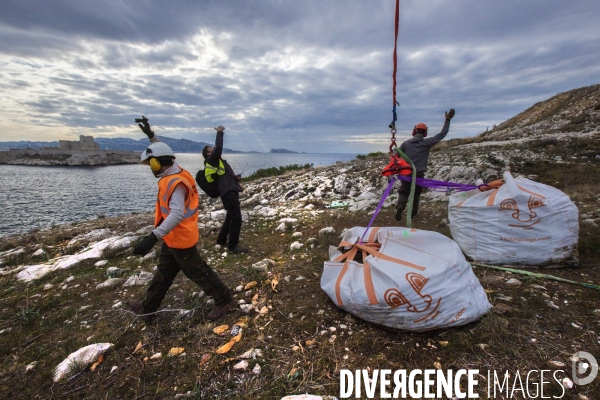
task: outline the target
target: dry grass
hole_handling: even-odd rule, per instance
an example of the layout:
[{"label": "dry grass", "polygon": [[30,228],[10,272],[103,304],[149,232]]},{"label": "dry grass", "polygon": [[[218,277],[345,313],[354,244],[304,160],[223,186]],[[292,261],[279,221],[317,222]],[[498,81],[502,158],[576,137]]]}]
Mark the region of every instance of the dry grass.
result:
[{"label": "dry grass", "polygon": [[[73,270],[56,272],[29,286],[16,282],[9,275],[0,279],[2,315],[0,329],[11,329],[2,333],[0,390],[5,398],[171,398],[176,394],[190,392],[197,398],[246,398],[277,399],[292,393],[338,394],[339,369],[389,368],[394,369],[430,368],[438,361],[444,369],[479,368],[485,378],[487,369],[510,370],[550,369],[548,361],[561,361],[569,365],[569,357],[578,349],[598,354],[598,315],[593,312],[600,307],[597,292],[557,282],[518,277],[524,285],[516,289],[504,285],[497,277],[506,275],[499,271],[474,269],[484,287],[491,291],[490,300],[494,304],[498,295],[512,297],[510,312],[503,315],[489,314],[479,322],[455,329],[416,334],[389,331],[361,321],[337,308],[319,288],[319,278],[328,245],[337,245],[338,238],[333,235],[319,240],[314,247],[292,253],[289,249],[292,231],[273,235],[273,223],[256,222],[246,225],[243,240],[252,249],[249,256],[231,256],[214,263],[223,279],[232,287],[255,280],[260,284],[252,291],[266,305],[272,306],[269,315],[259,318],[253,313],[241,341],[225,356],[213,352],[226,341],[211,331],[215,324],[206,321],[204,316],[210,307],[191,294],[199,289],[180,275],[164,301],[162,309],[194,309],[192,318],[180,320],[174,312],[159,313],[155,323],[147,327],[128,312],[112,307],[114,301],[142,297],[145,289],[140,287],[124,292],[116,290],[95,290],[95,285],[104,279],[104,270],[91,265]],[[69,381],[54,384],[51,380],[53,368],[71,352],[92,342],[111,342],[116,346],[97,370],[82,372]],[[301,224],[294,229],[314,238],[323,226],[333,226],[338,233],[345,227],[365,224],[367,215],[336,210],[322,214],[319,221]],[[582,242],[592,250],[581,255],[584,268],[552,271],[557,275],[577,280],[599,282],[598,250]],[[265,357],[250,361],[250,369],[257,363],[263,368],[260,375],[232,370],[238,356],[251,348],[262,348]],[[419,228],[435,230],[444,216],[445,203],[434,203],[424,206],[425,217],[417,223]],[[270,288],[267,273],[253,270],[248,266],[265,257],[278,262],[271,272],[281,280],[276,293]],[[134,272],[139,263],[122,255],[110,259],[110,264]],[[156,352],[167,353],[171,347],[185,347],[185,356],[165,357],[155,361],[143,360]],[[199,245],[209,250],[206,256],[220,258],[211,245],[216,237],[210,235]],[[575,390],[592,397],[600,386],[595,383]],[[385,210],[379,218],[380,225],[393,225],[391,210]],[[239,312],[227,316],[218,323],[232,324],[243,315]],[[582,238],[592,238],[598,231],[582,225]],[[68,290],[58,289],[71,274],[76,277]],[[555,311],[543,303],[548,297],[562,307]],[[337,340],[330,342],[331,334],[319,333],[336,326]],[[144,344],[142,353],[132,354],[139,341]],[[208,363],[200,365],[202,355],[213,355]],[[34,370],[26,373],[24,367],[37,360]],[[559,396],[562,390],[554,386],[548,393]],[[530,288],[534,284],[546,286],[546,292]],[[49,291],[41,290],[47,282],[55,286]],[[147,271],[153,264],[152,260],[141,267]],[[316,343],[307,346],[306,341],[314,339]],[[110,373],[111,366],[118,366],[116,372]],[[577,398],[572,390],[567,398]],[[572,321],[584,329],[572,327]],[[243,293],[236,298],[248,299]]]},{"label": "dry grass", "polygon": [[[268,315],[258,317],[253,311],[241,341],[225,356],[213,352],[227,341],[211,332],[215,325],[204,318],[211,306],[192,294],[200,289],[180,274],[163,303],[161,310],[193,309],[192,317],[180,319],[177,312],[161,312],[151,326],[147,326],[121,307],[113,308],[114,302],[142,298],[145,287],[96,290],[96,285],[104,280],[106,268],[114,265],[127,271],[126,277],[139,270],[151,271],[156,259],[143,262],[127,253],[107,254],[109,264],[99,269],[90,263],[75,269],[57,271],[29,285],[17,282],[12,274],[0,276],[0,392],[3,398],[42,399],[114,399],[170,398],[189,392],[193,398],[278,399],[289,394],[305,393],[339,395],[339,369],[426,369],[440,362],[442,369],[480,368],[482,385],[486,384],[487,371],[557,369],[548,362],[562,361],[570,372],[570,358],[578,349],[599,355],[600,295],[591,289],[482,268],[474,269],[493,304],[506,303],[511,310],[503,314],[490,313],[478,322],[454,329],[420,333],[392,332],[357,319],[336,307],[319,287],[320,277],[329,246],[339,244],[337,235],[318,237],[318,230],[331,225],[337,233],[351,226],[365,226],[370,217],[364,213],[324,209],[322,201],[312,203],[323,212],[314,220],[299,221],[295,229],[274,233],[275,221],[254,219],[243,227],[243,243],[252,249],[248,255],[222,257],[214,247],[215,233],[202,237],[198,247],[231,288],[253,281],[259,282],[249,295],[236,292],[236,298],[248,301],[256,294],[261,305],[269,307]],[[538,175],[540,181],[562,188],[578,205],[581,213],[598,217],[598,167],[595,160],[562,168],[541,164],[524,165],[517,173]],[[150,213],[128,217],[108,218],[0,240],[0,252],[22,245],[29,249],[40,243],[52,257],[67,253],[66,244],[77,235],[96,228],[109,228],[122,233],[136,230],[152,222]],[[600,230],[597,225],[581,222],[579,251],[580,268],[553,270],[549,273],[572,280],[600,283],[598,235]],[[65,382],[52,383],[53,369],[71,352],[93,342],[114,342],[114,349],[94,372],[84,369]],[[424,203],[415,227],[451,235],[447,226],[441,222],[447,216],[446,202]],[[250,360],[247,372],[233,370],[238,356],[252,348],[261,348],[265,357]],[[580,393],[594,399],[600,391],[600,378],[589,385],[572,389],[562,398],[578,400]],[[315,243],[293,253],[289,247],[293,231],[303,232],[303,241],[310,237],[318,238]],[[29,251],[10,259],[7,268],[37,263]],[[379,226],[395,226],[392,209],[384,209],[376,221]],[[171,347],[185,347],[185,355],[145,360],[159,351],[165,356]],[[269,274],[250,267],[266,257],[276,261]],[[225,316],[218,324],[233,324],[243,315],[240,311]],[[545,396],[561,396],[562,390],[555,384],[546,388]],[[510,276],[523,281],[520,287],[507,286],[504,282]],[[275,293],[268,282],[275,276],[280,282]],[[256,363],[262,366],[260,376],[249,372]],[[134,354],[137,343],[143,342],[143,350]],[[37,362],[32,371],[26,372],[26,365]],[[546,300],[552,301],[559,309],[548,307]],[[330,327],[337,328],[333,342]],[[207,363],[201,361],[207,353],[211,356]],[[50,290],[42,290],[46,284],[54,285]],[[588,150],[580,142],[578,149]],[[482,399],[487,397],[482,386]],[[72,275],[73,282],[64,283]]]}]

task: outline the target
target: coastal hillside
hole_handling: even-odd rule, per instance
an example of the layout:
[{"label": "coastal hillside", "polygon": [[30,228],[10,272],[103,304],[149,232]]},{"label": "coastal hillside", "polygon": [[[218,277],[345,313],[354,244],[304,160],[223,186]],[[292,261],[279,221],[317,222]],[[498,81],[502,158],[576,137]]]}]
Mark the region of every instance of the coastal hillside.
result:
[{"label": "coastal hillside", "polygon": [[543,136],[553,136],[567,133],[586,134],[597,132],[600,127],[600,84],[597,84],[560,93],[547,100],[537,103],[521,113],[500,124],[492,130],[481,134],[481,138],[497,140],[510,140],[528,138],[539,138]]},{"label": "coastal hillside", "polygon": [[587,187],[592,184],[590,171],[595,169],[600,158],[600,85],[593,85],[559,94],[545,101],[538,103],[514,117],[500,124],[496,127],[473,138],[455,139],[444,141],[433,148],[428,175],[433,179],[463,182],[474,182],[477,177],[487,181],[499,178],[498,171],[506,169],[560,188],[577,183]]},{"label": "coastal hillside", "polygon": [[[473,266],[474,271],[495,308],[479,321],[461,327],[417,334],[390,331],[363,321],[339,309],[320,288],[321,274],[331,246],[338,246],[343,229],[367,225],[388,183],[379,173],[390,159],[384,152],[360,156],[351,162],[292,171],[282,175],[243,182],[245,190],[241,199],[243,214],[242,243],[250,248],[248,255],[232,255],[215,245],[216,234],[224,218],[221,201],[201,196],[199,251],[232,290],[240,308],[213,324],[204,317],[213,304],[197,286],[179,274],[153,324],[147,326],[127,310],[127,301],[141,298],[158,262],[158,246],[144,258],[131,255],[131,245],[152,229],[153,216],[150,212],[119,217],[101,218],[0,238],[0,390],[5,398],[31,399],[58,398],[190,398],[277,399],[294,394],[339,396],[340,370],[479,369],[479,398],[487,398],[488,371],[510,374],[510,386],[519,385],[514,377],[532,370],[550,370],[543,396],[577,400],[595,399],[600,391],[600,379],[583,386],[573,385],[570,359],[576,351],[595,352],[600,338],[600,297],[595,289],[547,278]],[[431,154],[428,178],[465,183],[498,179],[505,170],[557,188],[567,194],[579,209],[578,268],[534,268],[527,270],[573,281],[600,284],[600,249],[597,244],[600,233],[600,136],[591,104],[587,122],[574,131],[552,119],[567,112],[541,113],[542,102],[524,113],[475,138],[444,141]],[[426,193],[413,227],[451,236],[447,219],[448,194]],[[94,367],[73,365],[64,379],[53,382],[54,369],[74,351],[94,343],[111,343],[112,347]],[[393,207],[398,195],[391,194],[377,218],[375,226],[398,226]],[[217,334],[239,322],[244,323],[241,339],[221,355],[216,351],[231,340],[228,332]],[[563,109],[586,103],[570,96]]]}]

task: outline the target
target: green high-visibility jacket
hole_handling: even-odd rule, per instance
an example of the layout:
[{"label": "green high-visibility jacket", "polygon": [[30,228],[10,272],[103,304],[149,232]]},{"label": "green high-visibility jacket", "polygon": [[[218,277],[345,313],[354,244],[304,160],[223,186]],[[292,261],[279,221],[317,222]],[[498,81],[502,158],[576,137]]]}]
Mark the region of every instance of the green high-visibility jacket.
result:
[{"label": "green high-visibility jacket", "polygon": [[215,172],[218,176],[220,176],[224,175],[226,171],[223,162],[219,158],[219,164],[218,168],[211,165],[205,162],[205,174],[206,180],[211,184],[214,180],[214,176]]}]

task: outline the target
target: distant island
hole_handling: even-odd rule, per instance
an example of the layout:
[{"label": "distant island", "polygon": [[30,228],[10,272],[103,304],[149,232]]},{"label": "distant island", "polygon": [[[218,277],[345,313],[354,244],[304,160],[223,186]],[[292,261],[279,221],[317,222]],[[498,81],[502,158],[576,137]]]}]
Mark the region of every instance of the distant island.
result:
[{"label": "distant island", "polygon": [[101,149],[98,143],[94,141],[93,136],[88,136],[80,135],[80,141],[75,141],[61,140],[57,142],[58,146],[44,146],[36,148],[29,147],[21,148],[11,148],[4,151],[0,151],[0,164],[44,166],[92,166],[139,163],[140,159],[140,152],[117,150],[105,150]]},{"label": "distant island", "polygon": [[[78,166],[85,165],[90,166],[139,163],[141,154],[150,144],[147,138],[136,140],[128,138],[97,138],[81,135],[79,141],[62,140],[49,142],[16,141],[12,142],[0,142],[0,164],[48,166]],[[213,144],[202,142],[196,142],[185,139],[175,139],[161,135],[161,141],[169,145],[174,152],[187,153],[201,153],[204,146]],[[242,153],[242,152],[223,147],[223,153]]]},{"label": "distant island", "polygon": [[299,154],[298,152],[286,149],[281,148],[279,149],[272,149],[271,148],[270,153],[276,153],[293,154]]},{"label": "distant island", "polygon": [[[139,154],[147,148],[149,144],[147,137],[138,140],[127,138],[97,138],[81,135],[79,141],[69,141],[65,140],[53,141],[10,141],[0,142],[0,164],[43,165],[103,165],[139,162]],[[175,153],[201,153],[206,145],[214,145],[213,143],[197,142],[186,139],[177,139],[164,136],[160,136],[161,141],[169,145]],[[274,148],[269,151],[275,154],[307,154],[303,151],[299,152],[283,148]],[[223,153],[227,154],[238,153],[262,153],[257,151],[241,151],[223,147]]]}]

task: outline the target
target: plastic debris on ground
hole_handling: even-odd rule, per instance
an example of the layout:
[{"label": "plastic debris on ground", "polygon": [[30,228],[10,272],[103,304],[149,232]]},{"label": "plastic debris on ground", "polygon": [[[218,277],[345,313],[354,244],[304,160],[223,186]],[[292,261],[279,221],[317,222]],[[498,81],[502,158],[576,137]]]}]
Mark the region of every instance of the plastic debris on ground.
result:
[{"label": "plastic debris on ground", "polygon": [[53,382],[57,382],[76,373],[85,368],[89,365],[97,361],[99,357],[113,347],[113,343],[96,343],[84,347],[71,354],[56,367],[53,378]]},{"label": "plastic debris on ground", "polygon": [[[230,341],[219,347],[215,352],[218,354],[224,354],[230,351],[234,344],[240,341],[242,337],[243,332],[243,328],[247,326],[248,317],[243,317],[234,324],[228,334],[232,337]],[[221,325],[213,330],[216,334],[222,335],[230,328],[225,325]]]},{"label": "plastic debris on ground", "polygon": [[337,200],[333,200],[330,205],[324,207],[327,208],[339,208],[348,207],[351,205],[347,202],[339,201]]},{"label": "plastic debris on ground", "polygon": [[183,353],[185,349],[182,347],[174,347],[169,350],[168,356],[175,356],[179,355]]}]

